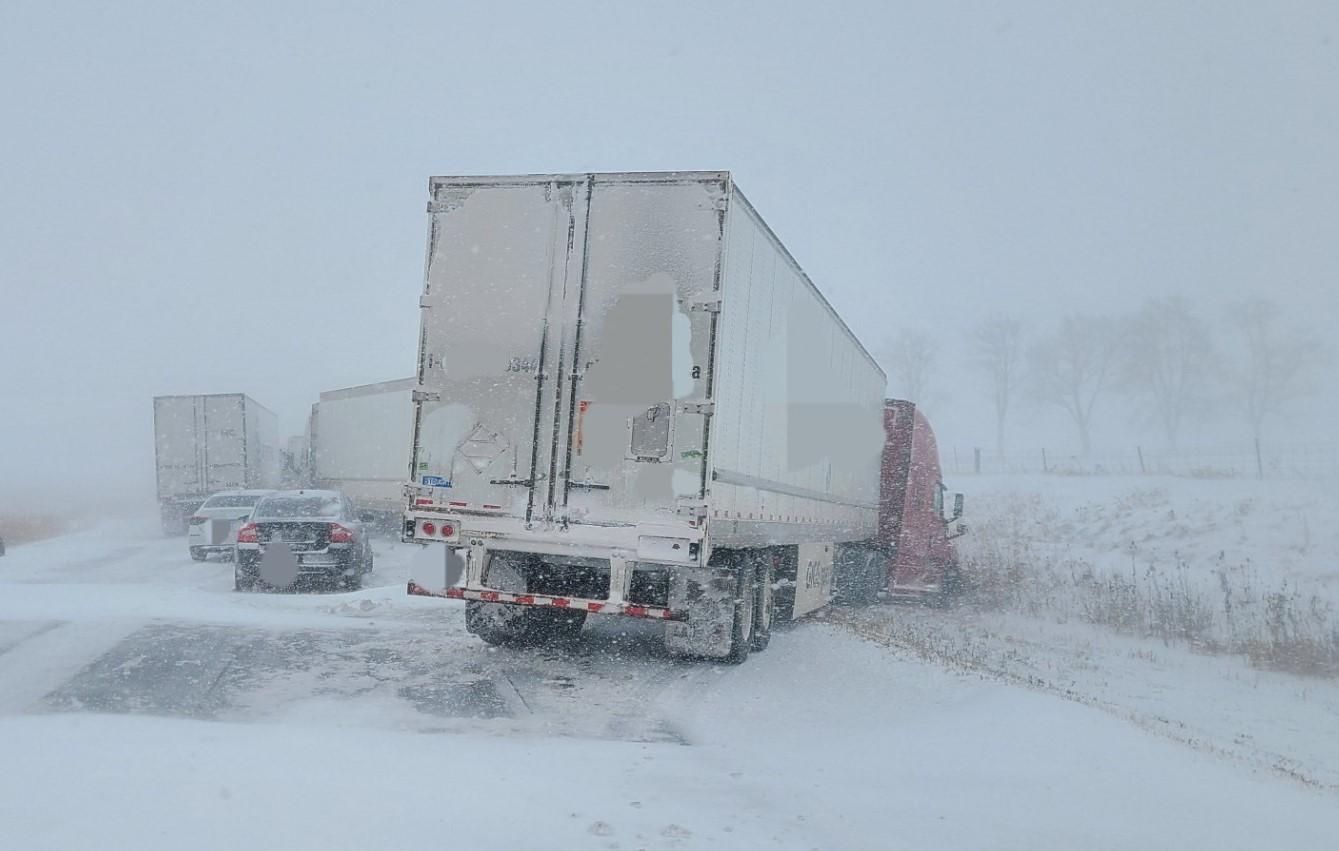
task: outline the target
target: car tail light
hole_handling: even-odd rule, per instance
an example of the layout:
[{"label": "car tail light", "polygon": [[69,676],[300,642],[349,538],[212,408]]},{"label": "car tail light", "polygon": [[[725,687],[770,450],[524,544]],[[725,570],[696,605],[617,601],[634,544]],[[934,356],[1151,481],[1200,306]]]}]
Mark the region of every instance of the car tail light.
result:
[{"label": "car tail light", "polygon": [[454,535],[456,530],[453,524],[449,523],[443,523],[440,530],[442,537],[450,537]]},{"label": "car tail light", "polygon": [[430,521],[425,521],[422,525],[422,534],[430,536],[436,534],[436,527],[434,523]]},{"label": "car tail light", "polygon": [[330,527],[329,541],[332,543],[352,543],[354,540],[354,532],[350,529],[342,525],[333,522]]},{"label": "car tail light", "polygon": [[255,523],[247,523],[239,529],[237,536],[237,543],[258,543],[257,531],[257,527]]}]

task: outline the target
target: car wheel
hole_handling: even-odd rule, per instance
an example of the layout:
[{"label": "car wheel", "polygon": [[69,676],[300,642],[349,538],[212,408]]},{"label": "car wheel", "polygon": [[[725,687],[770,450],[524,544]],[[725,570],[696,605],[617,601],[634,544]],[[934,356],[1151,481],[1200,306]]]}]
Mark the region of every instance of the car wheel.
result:
[{"label": "car wheel", "polygon": [[202,562],[206,560],[207,556],[202,547],[190,547],[189,549],[191,558],[195,561]]}]

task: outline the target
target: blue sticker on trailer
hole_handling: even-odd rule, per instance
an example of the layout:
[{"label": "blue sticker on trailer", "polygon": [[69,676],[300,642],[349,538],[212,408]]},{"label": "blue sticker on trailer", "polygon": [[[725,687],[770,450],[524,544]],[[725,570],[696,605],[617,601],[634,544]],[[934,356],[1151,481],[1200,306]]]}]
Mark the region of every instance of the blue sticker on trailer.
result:
[{"label": "blue sticker on trailer", "polygon": [[438,476],[425,475],[421,477],[421,484],[426,486],[446,488],[452,488],[451,480]]}]

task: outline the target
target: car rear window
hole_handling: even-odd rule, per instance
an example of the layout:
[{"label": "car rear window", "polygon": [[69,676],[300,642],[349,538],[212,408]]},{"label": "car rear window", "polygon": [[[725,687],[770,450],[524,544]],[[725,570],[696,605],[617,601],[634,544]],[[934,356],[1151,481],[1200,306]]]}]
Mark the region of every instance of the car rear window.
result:
[{"label": "car rear window", "polygon": [[284,518],[327,517],[336,517],[341,515],[342,502],[338,497],[275,497],[266,499],[256,508],[255,517]]},{"label": "car rear window", "polygon": [[256,504],[262,498],[257,495],[217,495],[210,498],[203,504],[202,508],[227,508],[250,507]]}]

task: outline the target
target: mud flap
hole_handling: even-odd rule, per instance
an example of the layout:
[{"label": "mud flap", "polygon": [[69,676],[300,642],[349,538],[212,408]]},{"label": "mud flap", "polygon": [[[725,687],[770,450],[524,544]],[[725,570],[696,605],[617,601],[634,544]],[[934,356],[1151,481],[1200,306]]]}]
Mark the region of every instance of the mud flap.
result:
[{"label": "mud flap", "polygon": [[681,655],[723,659],[730,654],[734,621],[735,601],[738,580],[735,572],[709,568],[676,568],[672,571],[669,601],[669,608],[687,613],[687,620],[666,623],[664,645],[669,652]]}]

